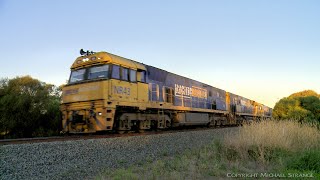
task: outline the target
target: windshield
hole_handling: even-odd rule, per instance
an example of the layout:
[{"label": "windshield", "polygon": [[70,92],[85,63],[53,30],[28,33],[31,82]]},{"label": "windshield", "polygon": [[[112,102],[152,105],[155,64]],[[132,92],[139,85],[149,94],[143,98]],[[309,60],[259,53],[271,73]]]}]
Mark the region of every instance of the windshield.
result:
[{"label": "windshield", "polygon": [[85,69],[81,69],[73,71],[72,70],[69,83],[73,83],[75,82],[84,80]]},{"label": "windshield", "polygon": [[104,65],[102,66],[98,66],[89,68],[88,77],[88,79],[105,78],[109,76],[108,75],[109,65]]},{"label": "windshield", "polygon": [[103,78],[108,78],[109,70],[109,65],[103,65],[101,66],[95,66],[72,71],[71,74],[70,78],[69,83],[74,83],[79,81],[96,79]]}]

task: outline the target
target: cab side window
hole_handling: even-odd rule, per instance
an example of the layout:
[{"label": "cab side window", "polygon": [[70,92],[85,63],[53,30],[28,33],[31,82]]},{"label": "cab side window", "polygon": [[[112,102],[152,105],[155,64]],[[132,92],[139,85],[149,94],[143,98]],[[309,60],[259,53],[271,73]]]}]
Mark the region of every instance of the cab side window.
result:
[{"label": "cab side window", "polygon": [[146,82],[146,71],[139,69],[138,68],[137,77],[137,81],[142,82]]},{"label": "cab side window", "polygon": [[136,72],[135,70],[130,69],[130,77],[129,75],[130,79],[131,82],[136,82],[137,81]]},{"label": "cab side window", "polygon": [[141,71],[141,82],[146,82],[146,71]]},{"label": "cab side window", "polygon": [[121,79],[127,81],[129,80],[129,70],[127,68],[123,68],[122,66],[121,71],[122,69],[121,75]]},{"label": "cab side window", "polygon": [[113,65],[112,68],[112,78],[116,79],[120,79],[120,66],[116,65]]}]

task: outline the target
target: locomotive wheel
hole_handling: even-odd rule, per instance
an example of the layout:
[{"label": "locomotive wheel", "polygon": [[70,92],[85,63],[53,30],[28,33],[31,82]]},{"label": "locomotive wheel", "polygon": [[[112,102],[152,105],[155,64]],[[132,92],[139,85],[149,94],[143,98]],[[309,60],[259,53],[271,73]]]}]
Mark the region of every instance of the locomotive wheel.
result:
[{"label": "locomotive wheel", "polygon": [[146,131],[142,129],[139,129],[138,132],[140,133],[144,133]]},{"label": "locomotive wheel", "polygon": [[117,133],[119,134],[123,134],[127,131],[122,130],[118,130]]}]

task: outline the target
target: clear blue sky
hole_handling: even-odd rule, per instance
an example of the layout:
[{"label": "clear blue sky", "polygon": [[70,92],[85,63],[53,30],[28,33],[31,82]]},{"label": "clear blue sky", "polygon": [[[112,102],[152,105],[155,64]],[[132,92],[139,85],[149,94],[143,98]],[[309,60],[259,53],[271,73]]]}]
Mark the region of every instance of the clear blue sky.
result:
[{"label": "clear blue sky", "polygon": [[320,93],[320,0],[239,0],[177,1],[172,0],[164,1],[147,1],[67,0],[56,0],[52,1],[36,0],[0,0],[0,44],[1,60],[0,77],[12,77],[24,75],[30,75],[48,83],[59,85],[64,83],[68,79],[71,65],[79,53],[81,48],[97,51],[106,51],[164,69],[252,99],[273,107],[276,101],[295,92],[307,89],[311,89]]}]

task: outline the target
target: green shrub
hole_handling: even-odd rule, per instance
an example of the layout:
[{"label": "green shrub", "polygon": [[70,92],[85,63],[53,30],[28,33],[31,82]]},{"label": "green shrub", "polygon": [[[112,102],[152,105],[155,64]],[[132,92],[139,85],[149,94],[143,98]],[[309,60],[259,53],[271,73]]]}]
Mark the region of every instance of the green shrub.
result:
[{"label": "green shrub", "polygon": [[54,134],[58,134],[60,127],[60,112],[59,108],[60,100],[60,90],[55,86],[40,81],[29,76],[24,76],[22,77],[18,77],[11,79],[0,79],[0,135],[4,138],[35,137],[33,136],[48,136]]},{"label": "green shrub", "polygon": [[311,171],[316,173],[320,173],[320,150],[318,149],[313,149],[315,150],[311,150],[303,152],[297,153],[296,156],[295,156],[288,160],[286,167],[286,168],[291,170],[306,171]]},{"label": "green shrub", "polygon": [[320,95],[315,92],[311,90],[308,90],[296,93],[295,93],[278,101],[275,106],[272,114],[274,118],[284,120],[288,119],[292,119],[297,121],[301,123],[310,122],[320,122]]}]

